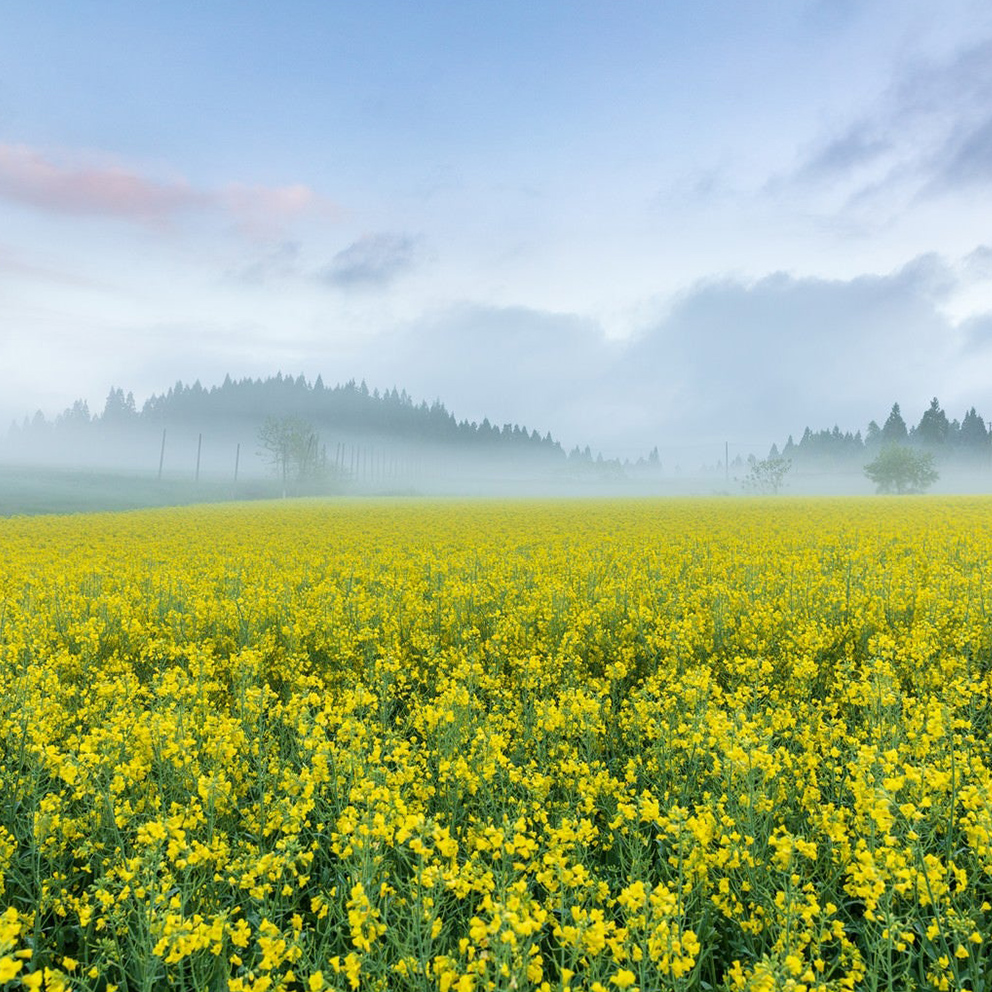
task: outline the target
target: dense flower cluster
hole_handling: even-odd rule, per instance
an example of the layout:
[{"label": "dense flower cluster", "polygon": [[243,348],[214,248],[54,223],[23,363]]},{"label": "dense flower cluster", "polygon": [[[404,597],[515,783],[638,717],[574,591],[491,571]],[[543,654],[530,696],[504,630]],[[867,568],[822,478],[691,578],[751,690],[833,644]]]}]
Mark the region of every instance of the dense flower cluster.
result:
[{"label": "dense flower cluster", "polygon": [[0,522],[0,988],[310,990],[697,990],[988,989],[992,967],[992,514],[989,500],[489,503],[290,503]]}]

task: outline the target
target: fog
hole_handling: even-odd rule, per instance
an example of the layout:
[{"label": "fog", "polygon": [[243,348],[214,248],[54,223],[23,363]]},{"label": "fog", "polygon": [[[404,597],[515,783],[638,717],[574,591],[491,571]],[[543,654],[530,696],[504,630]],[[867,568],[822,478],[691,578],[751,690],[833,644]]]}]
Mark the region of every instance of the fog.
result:
[{"label": "fog", "polygon": [[[51,421],[36,418],[0,437],[0,514],[124,509],[195,502],[310,497],[444,497],[551,498],[813,496],[866,496],[876,490],[863,471],[873,454],[867,449],[832,459],[811,453],[814,441],[842,437],[824,432],[789,448],[779,483],[763,485],[755,467],[780,455],[778,446],[736,442],[655,446],[652,450],[610,458],[586,446],[566,452],[559,444],[518,429],[493,432],[497,440],[438,443],[386,433],[307,424],[306,450],[286,448],[285,457],[264,442],[260,417],[234,418],[219,422],[204,415],[201,428],[187,424],[147,422],[136,412],[128,423],[109,424],[105,417],[72,423],[64,416]],[[992,446],[977,451],[949,450],[935,461],[939,476],[929,491],[936,494],[992,492]]]}]

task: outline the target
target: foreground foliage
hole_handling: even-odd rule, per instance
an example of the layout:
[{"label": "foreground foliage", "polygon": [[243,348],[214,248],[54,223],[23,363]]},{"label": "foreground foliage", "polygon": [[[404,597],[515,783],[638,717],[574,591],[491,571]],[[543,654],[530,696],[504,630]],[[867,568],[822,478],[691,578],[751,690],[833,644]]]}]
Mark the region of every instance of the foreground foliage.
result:
[{"label": "foreground foliage", "polygon": [[0,986],[96,989],[574,989],[702,989],[989,988],[992,849],[989,740],[992,655],[992,503],[986,499],[827,501],[467,504],[287,504],[0,521],[5,567],[0,576]]}]

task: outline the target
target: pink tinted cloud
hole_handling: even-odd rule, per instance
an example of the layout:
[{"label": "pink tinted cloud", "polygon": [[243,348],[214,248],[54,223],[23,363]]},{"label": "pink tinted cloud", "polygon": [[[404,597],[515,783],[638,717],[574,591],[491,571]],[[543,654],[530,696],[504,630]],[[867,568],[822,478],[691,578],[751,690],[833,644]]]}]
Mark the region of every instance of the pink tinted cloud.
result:
[{"label": "pink tinted cloud", "polygon": [[242,233],[269,233],[302,216],[333,217],[338,212],[333,204],[305,185],[294,185],[280,188],[232,184],[218,191],[197,190],[184,179],[164,183],[120,166],[79,166],[57,162],[32,147],[0,143],[0,197],[50,212],[113,217],[141,224],[163,225],[185,212],[217,209],[231,216]]},{"label": "pink tinted cloud", "polygon": [[74,167],[60,165],[46,158],[37,150],[21,145],[0,144],[0,196],[46,210],[61,213],[107,215],[144,223],[161,223],[183,210],[203,205],[205,198],[185,182],[161,183],[120,167]]}]

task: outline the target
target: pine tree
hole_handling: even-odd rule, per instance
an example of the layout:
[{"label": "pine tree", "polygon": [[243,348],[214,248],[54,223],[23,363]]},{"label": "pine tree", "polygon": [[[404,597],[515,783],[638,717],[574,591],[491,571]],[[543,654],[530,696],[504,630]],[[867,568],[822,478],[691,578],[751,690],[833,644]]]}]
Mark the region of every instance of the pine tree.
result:
[{"label": "pine tree", "polygon": [[989,442],[989,434],[984,421],[977,413],[975,407],[971,407],[961,422],[959,436],[959,443],[965,450],[971,453],[979,453],[987,450]]},{"label": "pine tree", "polygon": [[894,403],[889,415],[881,430],[882,440],[888,444],[898,444],[905,443],[908,439],[908,431],[905,422],[902,417],[898,403]]},{"label": "pine tree", "polygon": [[929,408],[925,411],[915,432],[916,438],[922,443],[930,447],[943,447],[947,442],[950,429],[950,425],[946,415],[939,405],[938,399],[934,397]]}]

